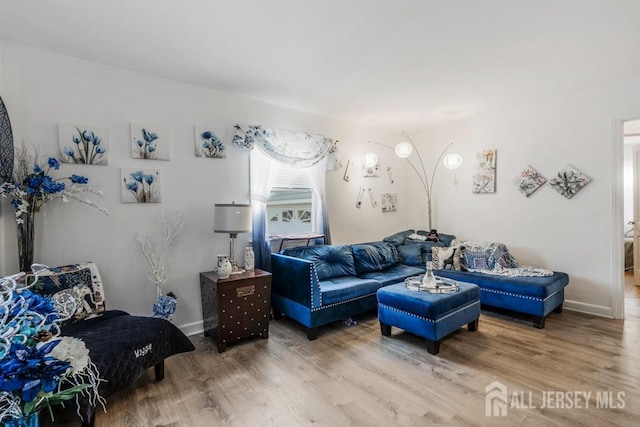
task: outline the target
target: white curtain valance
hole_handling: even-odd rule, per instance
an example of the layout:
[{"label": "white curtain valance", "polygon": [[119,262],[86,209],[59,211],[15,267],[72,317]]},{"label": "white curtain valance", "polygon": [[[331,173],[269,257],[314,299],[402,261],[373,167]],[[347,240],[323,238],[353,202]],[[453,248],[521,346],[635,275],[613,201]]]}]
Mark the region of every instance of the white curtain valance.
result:
[{"label": "white curtain valance", "polygon": [[337,150],[337,141],[321,135],[314,135],[307,133],[296,133],[268,128],[258,125],[252,125],[244,129],[236,125],[236,131],[231,142],[235,147],[246,150],[252,150],[255,146],[264,154],[287,165],[303,168],[313,166],[328,156],[332,159],[327,163],[332,164],[339,163],[335,158]]}]

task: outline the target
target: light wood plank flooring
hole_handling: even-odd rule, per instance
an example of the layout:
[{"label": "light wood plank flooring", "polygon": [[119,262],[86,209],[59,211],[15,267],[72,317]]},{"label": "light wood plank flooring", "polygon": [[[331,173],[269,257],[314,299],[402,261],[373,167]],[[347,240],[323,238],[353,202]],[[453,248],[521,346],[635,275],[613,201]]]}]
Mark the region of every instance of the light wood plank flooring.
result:
[{"label": "light wood plank flooring", "polygon": [[[438,356],[428,354],[423,340],[394,328],[391,337],[381,336],[375,313],[357,316],[358,325],[349,327],[339,323],[322,328],[318,340],[308,341],[300,326],[289,319],[271,322],[269,340],[257,338],[229,345],[226,353],[218,354],[212,341],[201,336],[191,337],[197,348],[195,352],[171,357],[166,362],[166,376],[163,382],[155,383],[152,368],[135,385],[108,398],[107,412],[97,412],[96,426],[328,426],[519,425],[587,425],[640,426],[640,299],[628,298],[626,302],[626,321],[617,321],[566,311],[549,315],[544,330],[534,329],[529,322],[483,310],[478,332],[470,332],[464,327],[444,341]],[[509,406],[514,392],[522,391],[524,399],[517,401],[537,408],[507,408],[507,417],[486,417],[485,412],[485,387],[497,380],[508,387]],[[569,399],[562,400],[566,408],[541,408],[543,392],[592,392],[588,404],[579,399],[582,409],[568,409]],[[624,408],[598,408],[597,392],[611,392],[617,405],[617,392],[623,392]],[[78,425],[59,421],[56,425]]]}]

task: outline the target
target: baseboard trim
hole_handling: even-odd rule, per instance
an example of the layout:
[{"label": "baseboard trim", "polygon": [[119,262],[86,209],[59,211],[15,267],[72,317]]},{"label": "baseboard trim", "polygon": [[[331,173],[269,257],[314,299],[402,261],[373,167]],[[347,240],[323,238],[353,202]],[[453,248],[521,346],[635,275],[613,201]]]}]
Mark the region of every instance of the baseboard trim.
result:
[{"label": "baseboard trim", "polygon": [[198,322],[187,323],[189,324],[180,325],[179,328],[185,335],[190,336],[196,335],[198,334],[202,334],[204,331],[203,321],[196,321]]},{"label": "baseboard trim", "polygon": [[563,308],[569,310],[582,313],[587,314],[613,319],[614,318],[613,313],[612,307],[608,307],[604,306],[589,304],[577,301],[565,300],[563,304]]}]

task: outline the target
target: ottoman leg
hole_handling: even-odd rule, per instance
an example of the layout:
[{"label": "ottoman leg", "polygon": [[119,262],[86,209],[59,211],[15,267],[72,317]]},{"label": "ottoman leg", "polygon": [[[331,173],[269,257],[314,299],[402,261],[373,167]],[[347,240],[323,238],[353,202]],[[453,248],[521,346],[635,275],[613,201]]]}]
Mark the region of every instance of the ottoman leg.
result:
[{"label": "ottoman leg", "polygon": [[381,334],[384,336],[390,336],[391,334],[391,325],[386,324],[382,322],[380,322],[380,324]]},{"label": "ottoman leg", "polygon": [[477,331],[479,322],[479,319],[477,319],[469,323],[468,324],[468,330],[474,332],[472,331]]},{"label": "ottoman leg", "polygon": [[553,311],[555,313],[562,313],[563,305],[562,303],[558,305]]},{"label": "ottoman leg", "polygon": [[427,339],[426,338],[427,349],[429,353],[433,355],[437,355],[439,352],[440,345],[440,341],[435,341]]},{"label": "ottoman leg", "polygon": [[543,316],[537,317],[539,316],[534,316],[533,319],[533,326],[539,329],[543,329],[545,326],[545,317]]}]

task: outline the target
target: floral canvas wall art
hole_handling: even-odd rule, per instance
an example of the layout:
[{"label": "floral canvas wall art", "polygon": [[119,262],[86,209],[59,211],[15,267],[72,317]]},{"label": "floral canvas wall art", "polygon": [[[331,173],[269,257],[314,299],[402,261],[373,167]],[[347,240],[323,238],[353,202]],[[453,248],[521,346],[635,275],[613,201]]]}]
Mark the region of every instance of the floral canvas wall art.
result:
[{"label": "floral canvas wall art", "polygon": [[477,153],[477,161],[476,172],[473,177],[472,188],[473,193],[495,193],[496,169],[496,163],[497,149],[488,149]]},{"label": "floral canvas wall art", "polygon": [[578,170],[569,165],[567,165],[556,174],[558,175],[549,181],[549,185],[560,194],[570,200],[576,194],[587,184],[591,181],[591,179]]},{"label": "floral canvas wall art", "polygon": [[108,129],[99,127],[67,124],[58,124],[59,146],[61,156],[60,160],[65,163],[85,164],[96,165],[108,165]]},{"label": "floral canvas wall art", "polygon": [[170,149],[168,137],[169,133],[167,129],[159,126],[139,124],[131,124],[131,142],[132,158],[136,159],[153,160],[170,160]]},{"label": "floral canvas wall art", "polygon": [[161,203],[161,188],[159,171],[154,169],[123,169],[121,171],[121,187],[122,197],[121,199],[123,203]]},{"label": "floral canvas wall art", "polygon": [[381,196],[381,206],[382,212],[389,212],[396,211],[397,207],[397,193],[383,193]]},{"label": "floral canvas wall art", "polygon": [[195,127],[195,153],[197,157],[214,158],[219,159],[226,158],[226,148],[224,144],[224,129],[209,127]]},{"label": "floral canvas wall art", "polygon": [[546,178],[541,175],[534,169],[530,166],[526,166],[514,180],[514,184],[527,198],[532,194],[538,189],[546,182]]}]

